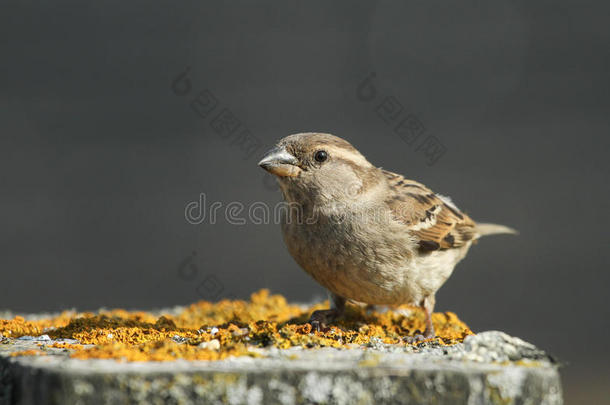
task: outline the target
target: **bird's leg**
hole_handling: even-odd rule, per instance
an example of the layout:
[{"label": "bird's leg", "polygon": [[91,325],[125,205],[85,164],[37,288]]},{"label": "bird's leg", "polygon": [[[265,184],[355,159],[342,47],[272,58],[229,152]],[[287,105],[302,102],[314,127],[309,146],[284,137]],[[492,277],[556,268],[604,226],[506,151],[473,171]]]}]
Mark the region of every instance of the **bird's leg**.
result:
[{"label": "bird's leg", "polygon": [[435,295],[429,295],[419,304],[425,312],[426,318],[426,326],[423,336],[422,334],[418,334],[414,336],[410,336],[403,339],[408,343],[415,343],[420,342],[427,339],[431,339],[435,337],[435,332],[431,317],[434,308],[435,302]]},{"label": "bird's leg", "polygon": [[330,309],[326,310],[317,310],[313,312],[310,318],[309,322],[316,331],[320,331],[320,329],[326,327],[327,324],[333,321],[344,314],[345,306],[346,299],[338,295],[329,292]]},{"label": "bird's leg", "polygon": [[432,321],[432,315],[435,304],[435,295],[429,295],[424,299],[423,303],[423,307],[426,314],[426,328],[424,334],[424,339],[431,339],[435,337],[435,332],[434,327]]}]

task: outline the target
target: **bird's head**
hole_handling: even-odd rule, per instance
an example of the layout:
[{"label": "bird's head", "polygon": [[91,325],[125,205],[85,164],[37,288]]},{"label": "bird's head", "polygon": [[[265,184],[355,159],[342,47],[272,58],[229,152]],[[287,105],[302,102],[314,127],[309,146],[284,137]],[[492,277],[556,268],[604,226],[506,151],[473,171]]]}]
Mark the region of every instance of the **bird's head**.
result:
[{"label": "bird's head", "polygon": [[268,152],[259,163],[259,166],[276,176],[286,200],[290,201],[303,202],[304,199],[319,204],[338,201],[353,198],[367,189],[378,180],[378,170],[346,140],[329,134],[319,133],[302,133],[288,136],[280,140],[275,147]]}]

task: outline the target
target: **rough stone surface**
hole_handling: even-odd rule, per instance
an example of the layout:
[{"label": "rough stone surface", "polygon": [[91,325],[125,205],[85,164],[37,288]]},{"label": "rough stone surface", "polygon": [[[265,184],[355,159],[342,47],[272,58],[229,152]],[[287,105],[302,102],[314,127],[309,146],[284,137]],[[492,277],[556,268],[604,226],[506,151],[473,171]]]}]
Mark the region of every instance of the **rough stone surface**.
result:
[{"label": "rough stone surface", "polygon": [[201,403],[224,404],[290,404],[313,403],[346,404],[417,404],[422,403],[445,404],[562,404],[562,398],[559,374],[556,366],[545,353],[528,343],[500,332],[491,331],[470,336],[461,344],[448,347],[423,344],[418,347],[396,347],[374,342],[365,348],[343,350],[327,348],[317,349],[260,349],[260,358],[242,357],[213,362],[191,361],[123,363],[112,360],[81,360],[69,358],[66,350],[47,348],[47,356],[27,356],[11,357],[10,353],[29,349],[53,341],[44,336],[2,340],[0,347],[0,404],[180,404]]}]

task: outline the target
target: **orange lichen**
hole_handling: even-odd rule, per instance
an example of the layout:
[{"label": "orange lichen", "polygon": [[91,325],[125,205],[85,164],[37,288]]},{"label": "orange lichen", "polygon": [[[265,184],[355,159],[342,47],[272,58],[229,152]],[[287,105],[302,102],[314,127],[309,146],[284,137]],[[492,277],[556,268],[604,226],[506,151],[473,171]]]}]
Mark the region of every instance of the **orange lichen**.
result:
[{"label": "orange lichen", "polygon": [[[78,344],[74,344],[62,342],[55,342],[53,343],[45,346],[60,349],[76,350],[80,350],[83,349],[83,345]],[[38,345],[42,346],[42,343]]]},{"label": "orange lichen", "polygon": [[39,350],[31,349],[29,350],[19,351],[11,353],[10,356],[14,357],[21,356],[43,356],[47,354],[46,352]]},{"label": "orange lichen", "polygon": [[[297,346],[308,348],[315,347],[349,348],[370,343],[372,338],[387,344],[406,345],[404,338],[424,330],[425,318],[421,309],[400,306],[400,311],[372,312],[358,306],[349,306],[345,316],[324,331],[313,331],[307,320],[313,310],[326,308],[329,303],[321,303],[308,308],[288,304],[281,295],[270,295],[266,289],[252,294],[250,301],[234,300],[225,300],[215,303],[201,301],[191,305],[178,314],[158,316],[145,312],[131,312],[122,310],[102,311],[98,314],[65,312],[57,317],[28,321],[18,316],[11,320],[0,320],[0,334],[6,337],[47,334],[53,339],[77,339],[81,344],[54,342],[47,347],[67,349],[73,358],[104,358],[131,361],[165,361],[178,359],[195,360],[214,360],[243,355],[258,356],[257,348],[271,346],[286,348]],[[456,344],[473,333],[454,313],[434,313],[432,319],[437,332],[436,343],[444,345]],[[37,350],[27,350],[18,355],[33,354]],[[405,310],[409,312],[409,316],[404,315]]]}]

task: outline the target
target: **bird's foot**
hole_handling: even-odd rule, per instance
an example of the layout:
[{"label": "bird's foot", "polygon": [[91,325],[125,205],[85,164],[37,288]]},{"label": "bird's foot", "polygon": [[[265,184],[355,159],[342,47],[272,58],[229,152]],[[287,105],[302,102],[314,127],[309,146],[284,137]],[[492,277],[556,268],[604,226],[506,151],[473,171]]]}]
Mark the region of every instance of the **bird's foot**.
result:
[{"label": "bird's foot", "polygon": [[407,343],[408,344],[417,344],[423,342],[425,339],[424,335],[420,334],[417,334],[413,336],[408,336],[403,338],[403,341]]},{"label": "bird's foot", "polygon": [[[412,345],[423,342],[425,340],[426,340],[425,336],[420,333],[416,333],[415,335],[411,336],[405,336],[402,340],[411,345]],[[415,331],[418,332],[420,331]]]},{"label": "bird's foot", "polygon": [[426,340],[429,340],[435,338],[435,332],[433,328],[427,328],[425,332],[422,335],[419,330],[417,330],[415,335],[413,336],[408,336],[403,338],[403,342],[404,341],[409,344],[415,344],[420,343]]},{"label": "bird's foot", "polygon": [[314,330],[318,331],[318,333],[322,329],[326,329],[328,324],[333,321],[337,319],[340,315],[340,311],[336,309],[330,309],[326,310],[317,310],[313,312],[309,320],[309,322]]}]

